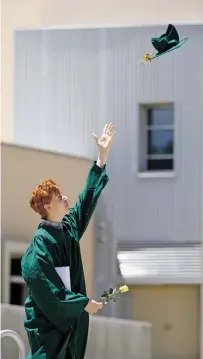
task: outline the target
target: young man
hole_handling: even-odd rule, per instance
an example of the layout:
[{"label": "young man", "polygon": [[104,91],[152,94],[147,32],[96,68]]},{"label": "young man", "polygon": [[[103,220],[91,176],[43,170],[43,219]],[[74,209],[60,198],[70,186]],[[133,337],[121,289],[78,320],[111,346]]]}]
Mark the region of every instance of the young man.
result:
[{"label": "young man", "polygon": [[67,199],[61,192],[55,182],[50,179],[43,181],[33,190],[30,201],[31,208],[41,215],[42,220],[31,242],[22,259],[22,275],[28,287],[28,297],[25,302],[25,328],[27,332],[31,350],[27,358],[31,359],[84,359],[87,341],[89,321],[89,314],[93,314],[102,308],[102,303],[87,298],[79,241],[86,229],[96,206],[97,201],[102,190],[106,186],[108,179],[106,172],[106,162],[114,134],[113,124],[109,124],[104,127],[103,135],[99,138],[93,133],[99,152],[97,162],[93,163],[88,175],[86,185],[74,207],[70,209]]}]

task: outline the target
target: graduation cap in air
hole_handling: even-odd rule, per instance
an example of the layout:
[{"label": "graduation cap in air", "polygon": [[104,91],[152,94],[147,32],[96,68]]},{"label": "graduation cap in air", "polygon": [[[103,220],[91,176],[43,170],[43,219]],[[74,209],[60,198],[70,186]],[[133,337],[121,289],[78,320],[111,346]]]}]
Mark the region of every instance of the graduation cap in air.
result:
[{"label": "graduation cap in air", "polygon": [[162,35],[158,38],[151,38],[151,42],[153,46],[157,51],[157,52],[152,54],[147,52],[141,60],[141,62],[149,62],[156,58],[181,47],[188,39],[189,38],[185,38],[181,40],[179,40],[179,35],[174,25],[170,24],[169,23],[166,33]]}]

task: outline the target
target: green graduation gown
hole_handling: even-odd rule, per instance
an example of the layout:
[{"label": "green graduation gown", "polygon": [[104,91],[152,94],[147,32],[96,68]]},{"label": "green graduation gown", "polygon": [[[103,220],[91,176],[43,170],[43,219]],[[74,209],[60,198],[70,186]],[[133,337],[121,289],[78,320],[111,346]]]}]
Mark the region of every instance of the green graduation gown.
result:
[{"label": "green graduation gown", "polygon": [[[31,350],[26,359],[84,359],[87,341],[89,321],[89,314],[84,310],[89,300],[86,294],[85,280],[80,250],[79,241],[87,227],[96,205],[97,201],[102,190],[106,185],[108,181],[108,177],[106,174],[106,166],[102,170],[94,161],[88,175],[85,188],[79,196],[77,203],[63,219],[61,223],[56,223],[43,220],[34,235],[31,242],[22,259],[21,265],[22,269],[22,275],[28,287],[28,296],[25,302],[25,328],[27,332]],[[55,268],[69,267],[70,275],[71,287],[67,288]]]}]

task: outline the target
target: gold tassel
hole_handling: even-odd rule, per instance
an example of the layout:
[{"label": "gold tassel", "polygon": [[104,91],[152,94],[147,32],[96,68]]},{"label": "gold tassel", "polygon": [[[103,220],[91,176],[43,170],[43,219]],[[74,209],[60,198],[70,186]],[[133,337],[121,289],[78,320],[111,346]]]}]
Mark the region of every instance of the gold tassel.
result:
[{"label": "gold tassel", "polygon": [[144,56],[140,61],[144,63],[151,62],[152,61],[151,56],[153,54],[147,53],[146,52]]}]

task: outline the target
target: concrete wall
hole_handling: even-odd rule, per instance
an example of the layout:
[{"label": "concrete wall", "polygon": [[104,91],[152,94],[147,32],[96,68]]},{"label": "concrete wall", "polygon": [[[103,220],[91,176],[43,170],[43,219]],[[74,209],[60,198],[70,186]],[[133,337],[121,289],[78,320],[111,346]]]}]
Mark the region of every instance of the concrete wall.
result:
[{"label": "concrete wall", "polygon": [[[122,359],[126,357],[129,359],[151,359],[151,328],[150,324],[143,322],[128,321],[115,319],[102,318],[95,316],[90,316],[90,328],[86,359]],[[26,347],[26,353],[29,349],[26,334],[23,325],[24,307],[1,305],[1,311],[2,329],[11,329],[17,332],[22,338]],[[2,359],[18,359],[16,344],[9,338],[4,338],[2,341]]]},{"label": "concrete wall", "polygon": [[20,28],[36,28],[50,26],[59,26],[75,24],[85,25],[98,24],[109,24],[138,25],[171,23],[192,22],[202,21],[203,17],[203,4],[202,0],[180,0],[177,4],[177,1],[173,0],[166,4],[161,0],[138,0],[134,1],[130,0],[113,1],[102,0],[98,1],[90,0],[86,2],[79,0],[75,1],[57,0],[29,0],[20,0],[16,2],[15,0],[2,0],[2,24],[1,28],[2,34],[2,139],[9,142],[13,140],[13,90],[14,78],[13,74],[14,66],[14,31]]},{"label": "concrete wall", "polygon": [[[16,241],[29,243],[36,228],[40,221],[39,216],[29,208],[29,198],[32,188],[38,184],[40,179],[49,176],[53,177],[59,184],[63,192],[67,194],[71,205],[75,203],[77,196],[83,188],[91,162],[87,160],[40,151],[15,146],[7,144],[2,144],[1,149],[1,225],[2,251],[2,274],[1,272],[2,285],[4,288],[4,283],[8,281],[8,273],[4,273],[4,246],[5,241]],[[81,242],[85,273],[87,284],[88,295],[92,295],[93,272],[93,255],[94,245],[93,222],[92,220]]]}]

